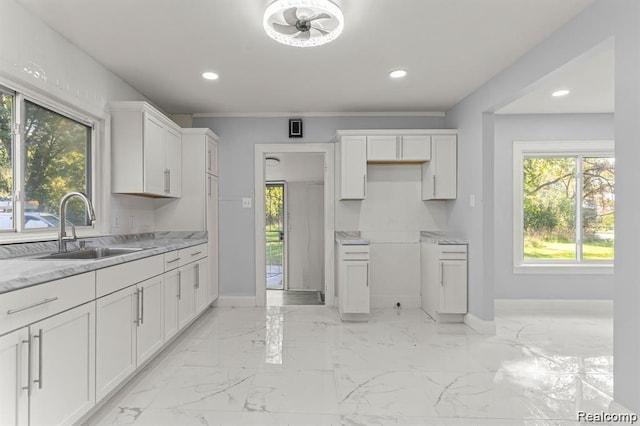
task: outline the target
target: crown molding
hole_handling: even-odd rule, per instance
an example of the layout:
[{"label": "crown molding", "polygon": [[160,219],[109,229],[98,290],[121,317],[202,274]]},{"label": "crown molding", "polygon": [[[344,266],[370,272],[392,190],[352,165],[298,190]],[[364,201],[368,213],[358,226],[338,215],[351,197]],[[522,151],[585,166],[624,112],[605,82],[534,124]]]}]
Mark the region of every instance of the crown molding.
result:
[{"label": "crown molding", "polygon": [[302,117],[445,117],[445,112],[437,111],[416,111],[412,112],[393,111],[391,112],[306,112],[302,113],[298,112],[263,112],[229,113],[194,113],[192,117],[197,118],[247,118],[251,117],[256,118]]}]

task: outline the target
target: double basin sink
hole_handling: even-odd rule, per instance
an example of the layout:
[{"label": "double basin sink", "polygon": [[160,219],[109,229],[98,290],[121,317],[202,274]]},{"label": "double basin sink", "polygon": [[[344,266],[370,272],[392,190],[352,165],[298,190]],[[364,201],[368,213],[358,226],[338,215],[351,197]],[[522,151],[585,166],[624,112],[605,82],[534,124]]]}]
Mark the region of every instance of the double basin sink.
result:
[{"label": "double basin sink", "polygon": [[103,247],[98,247],[94,248],[89,248],[66,252],[58,252],[32,258],[35,260],[95,260],[137,252],[147,249],[145,248],[125,248]]}]

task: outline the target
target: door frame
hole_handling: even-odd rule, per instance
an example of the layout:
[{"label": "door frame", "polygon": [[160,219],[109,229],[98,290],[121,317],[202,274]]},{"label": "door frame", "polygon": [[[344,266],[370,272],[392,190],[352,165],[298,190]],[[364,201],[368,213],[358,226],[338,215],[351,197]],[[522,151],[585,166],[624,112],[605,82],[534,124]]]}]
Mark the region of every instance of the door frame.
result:
[{"label": "door frame", "polygon": [[[265,187],[270,184],[275,185],[283,185],[283,230],[284,232],[282,260],[282,290],[288,290],[288,285],[287,281],[288,275],[288,227],[287,186],[287,182],[283,180],[273,181],[265,181]],[[266,286],[266,275],[265,277],[265,288]]]},{"label": "door frame", "polygon": [[286,144],[255,144],[255,184],[254,188],[255,206],[255,226],[254,230],[255,240],[255,276],[256,306],[266,306],[266,272],[265,243],[264,190],[266,182],[265,175],[265,156],[281,153],[319,153],[324,155],[324,273],[325,306],[335,306],[335,286],[334,282],[335,272],[334,246],[335,236],[335,194],[334,171],[334,143],[316,143],[294,144],[288,143]]}]

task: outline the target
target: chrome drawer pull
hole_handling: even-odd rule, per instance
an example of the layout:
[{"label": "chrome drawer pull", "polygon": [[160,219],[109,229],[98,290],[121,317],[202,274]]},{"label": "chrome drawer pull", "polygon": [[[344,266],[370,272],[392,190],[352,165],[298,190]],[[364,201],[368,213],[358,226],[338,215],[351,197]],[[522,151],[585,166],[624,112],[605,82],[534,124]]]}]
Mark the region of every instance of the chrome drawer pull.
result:
[{"label": "chrome drawer pull", "polygon": [[14,309],[9,310],[7,311],[7,315],[11,315],[17,313],[33,308],[52,302],[58,300],[58,297],[54,297],[52,298],[48,298],[34,304]]},{"label": "chrome drawer pull", "polygon": [[202,251],[197,251],[199,252],[192,253],[191,256],[196,256],[202,254]]},{"label": "chrome drawer pull", "polygon": [[172,263],[176,262],[180,260],[180,258],[175,258],[175,259],[167,261],[166,263]]}]

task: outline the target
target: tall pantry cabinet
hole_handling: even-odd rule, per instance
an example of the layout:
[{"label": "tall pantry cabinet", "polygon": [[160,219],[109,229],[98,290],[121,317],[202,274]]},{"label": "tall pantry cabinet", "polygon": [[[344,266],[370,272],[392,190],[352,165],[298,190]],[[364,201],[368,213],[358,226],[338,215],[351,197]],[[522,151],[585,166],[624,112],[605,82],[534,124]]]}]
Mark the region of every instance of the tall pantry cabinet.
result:
[{"label": "tall pantry cabinet", "polygon": [[218,137],[210,129],[190,129],[182,129],[182,197],[178,200],[156,200],[156,226],[158,230],[189,231],[208,231],[209,275],[208,300],[213,303],[218,297],[218,172],[217,149]]}]

